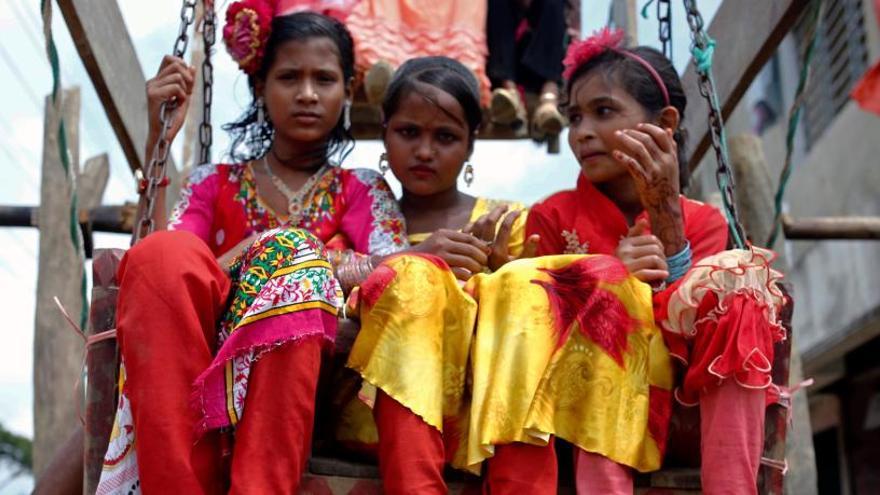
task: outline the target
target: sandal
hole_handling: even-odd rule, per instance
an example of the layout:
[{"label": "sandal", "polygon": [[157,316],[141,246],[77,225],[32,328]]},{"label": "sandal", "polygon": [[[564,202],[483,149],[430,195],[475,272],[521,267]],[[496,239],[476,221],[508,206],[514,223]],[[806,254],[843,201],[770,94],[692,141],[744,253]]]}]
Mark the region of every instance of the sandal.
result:
[{"label": "sandal", "polygon": [[498,88],[493,91],[490,106],[490,114],[492,123],[509,126],[515,129],[521,127],[526,121],[526,111],[523,103],[517,90],[505,88]]},{"label": "sandal", "polygon": [[558,136],[562,131],[565,125],[565,120],[558,108],[558,96],[553,93],[547,92],[541,95],[539,102],[533,114],[532,119],[531,131],[533,139],[543,140],[549,136]]}]

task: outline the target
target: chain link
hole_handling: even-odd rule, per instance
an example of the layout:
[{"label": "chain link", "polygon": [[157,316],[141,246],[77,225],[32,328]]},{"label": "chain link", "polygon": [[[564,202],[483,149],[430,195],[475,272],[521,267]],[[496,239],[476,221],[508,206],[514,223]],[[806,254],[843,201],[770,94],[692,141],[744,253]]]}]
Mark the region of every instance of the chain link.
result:
[{"label": "chain link", "polygon": [[662,47],[662,52],[668,59],[672,60],[672,21],[671,0],[657,0],[658,37]]},{"label": "chain link", "polygon": [[211,121],[211,113],[213,94],[213,72],[212,53],[216,38],[216,18],[213,0],[204,0],[203,42],[205,55],[202,66],[203,94],[203,118],[199,128],[200,152],[200,164],[211,163],[212,136],[213,132]]},{"label": "chain link", "polygon": [[[745,238],[744,230],[739,220],[735,198],[735,183],[727,151],[727,143],[722,114],[710,66],[702,68],[697,64],[698,83],[700,93],[707,101],[709,108],[708,125],[711,143],[715,153],[717,162],[716,179],[722,198],[722,202],[728,217],[729,226],[736,248],[745,248]],[[703,52],[711,49],[710,45],[711,40],[704,28],[705,23],[696,5],[696,0],[683,0],[687,17],[687,21],[691,31],[693,46]]]},{"label": "chain link", "polygon": [[[145,201],[143,211],[135,226],[131,242],[132,246],[152,232],[156,228],[153,218],[158,190],[161,186],[166,174],[166,167],[170,146],[168,138],[168,132],[173,122],[173,114],[177,104],[170,99],[161,104],[159,112],[159,118],[161,125],[160,137],[153,149],[147,166],[143,173],[145,187],[143,193]],[[189,40],[188,32],[194,21],[196,0],[183,0],[180,17],[181,21],[177,39],[174,44],[173,53],[175,57],[182,58],[186,51]]]}]

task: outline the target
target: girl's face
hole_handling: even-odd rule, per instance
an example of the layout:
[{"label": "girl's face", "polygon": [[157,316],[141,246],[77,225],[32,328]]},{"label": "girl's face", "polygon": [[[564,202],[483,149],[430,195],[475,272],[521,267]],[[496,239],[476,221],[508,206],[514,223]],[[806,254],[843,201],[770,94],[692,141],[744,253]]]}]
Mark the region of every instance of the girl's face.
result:
[{"label": "girl's face", "polygon": [[276,55],[264,81],[258,82],[257,94],[263,96],[269,117],[274,126],[276,138],[299,143],[316,143],[325,141],[338,122],[346,99],[349,93],[349,83],[344,78],[336,45],[330,38],[317,37],[300,40],[291,40],[278,46]]},{"label": "girl's face", "polygon": [[634,128],[637,124],[648,121],[648,116],[641,104],[624,90],[615,85],[600,73],[593,72],[585,75],[576,80],[571,89],[568,117],[570,121],[569,144],[580,165],[585,177],[593,183],[602,183],[629,175],[625,166],[614,159],[611,152],[619,147],[619,140],[614,134],[617,130]]},{"label": "girl's face", "polygon": [[388,118],[384,140],[389,166],[406,191],[417,196],[428,196],[454,188],[463,165],[470,155],[469,131],[463,108],[453,96],[435,87],[419,83],[417,91],[410,91],[402,97],[396,112]]}]

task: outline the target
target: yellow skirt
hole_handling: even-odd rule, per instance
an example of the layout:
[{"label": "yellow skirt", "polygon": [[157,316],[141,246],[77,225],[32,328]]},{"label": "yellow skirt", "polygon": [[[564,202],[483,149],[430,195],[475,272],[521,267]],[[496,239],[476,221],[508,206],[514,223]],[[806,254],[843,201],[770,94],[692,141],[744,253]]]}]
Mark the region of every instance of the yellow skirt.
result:
[{"label": "yellow skirt", "polygon": [[673,376],[669,354],[654,323],[650,288],[629,275],[614,257],[574,255],[545,257],[515,261],[492,274],[475,275],[463,288],[442,261],[431,256],[403,255],[387,260],[361,288],[359,305],[362,326],[347,365],[360,373],[365,382],[364,397],[368,402],[376,386],[444,434],[453,467],[479,472],[482,461],[494,455],[494,445],[518,442],[545,445],[553,435],[643,472],[660,468],[668,423]]}]

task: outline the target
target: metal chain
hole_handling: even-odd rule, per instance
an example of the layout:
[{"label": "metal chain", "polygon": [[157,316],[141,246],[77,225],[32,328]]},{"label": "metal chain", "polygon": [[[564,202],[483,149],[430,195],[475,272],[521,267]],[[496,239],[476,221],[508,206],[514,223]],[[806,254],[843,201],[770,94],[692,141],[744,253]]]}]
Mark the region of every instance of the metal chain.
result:
[{"label": "metal chain", "polygon": [[671,0],[657,0],[658,37],[662,47],[662,52],[668,59],[672,60],[672,19]]},{"label": "metal chain", "polygon": [[211,59],[216,37],[216,18],[213,0],[204,0],[204,21],[203,25],[204,57],[202,65],[203,95],[203,118],[199,128],[200,152],[200,164],[211,163],[212,131],[211,114],[213,91],[213,64]]},{"label": "metal chain", "polygon": [[[143,175],[145,182],[145,189],[143,193],[145,202],[142,213],[135,226],[131,243],[132,247],[155,229],[155,223],[153,219],[157,193],[166,174],[165,169],[170,148],[168,133],[173,121],[173,115],[176,105],[172,100],[167,100],[160,105],[159,118],[161,125],[161,134],[152,151],[151,156]],[[183,0],[180,17],[181,21],[178,36],[174,44],[173,53],[175,57],[182,58],[186,51],[189,40],[188,32],[195,18],[196,0]]]},{"label": "metal chain", "polygon": [[[734,190],[735,186],[734,176],[729,165],[729,159],[727,151],[727,141],[722,114],[711,70],[711,63],[696,63],[700,94],[706,99],[709,107],[708,126],[712,146],[715,152],[717,161],[716,178],[733,240],[736,247],[741,249],[745,247],[746,237],[737,213]],[[688,22],[692,36],[692,47],[703,53],[707,53],[711,50],[714,43],[705,31],[704,20],[697,7],[696,0],[683,0]]]}]

